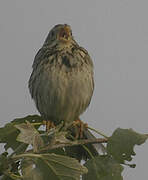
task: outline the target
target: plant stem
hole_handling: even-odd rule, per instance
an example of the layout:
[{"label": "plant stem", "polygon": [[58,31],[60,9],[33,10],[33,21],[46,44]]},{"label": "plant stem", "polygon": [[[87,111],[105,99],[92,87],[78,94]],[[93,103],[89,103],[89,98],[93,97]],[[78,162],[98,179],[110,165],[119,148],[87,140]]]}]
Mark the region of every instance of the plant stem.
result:
[{"label": "plant stem", "polygon": [[110,138],[104,134],[101,132],[100,132],[93,128],[89,127],[86,127],[91,130],[104,137],[107,139]]},{"label": "plant stem", "polygon": [[31,123],[33,126],[42,125],[44,124],[42,123]]},{"label": "plant stem", "polygon": [[57,144],[50,146],[52,145],[49,145],[41,149],[40,152],[42,152],[53,149],[62,148],[69,146],[74,146],[88,144],[103,143],[107,143],[107,139],[105,138],[97,138],[92,140],[90,139],[78,140],[70,142],[71,143],[65,143]]},{"label": "plant stem", "polygon": [[94,158],[94,157],[88,148],[84,145],[81,146],[88,152],[88,153],[93,160]]}]

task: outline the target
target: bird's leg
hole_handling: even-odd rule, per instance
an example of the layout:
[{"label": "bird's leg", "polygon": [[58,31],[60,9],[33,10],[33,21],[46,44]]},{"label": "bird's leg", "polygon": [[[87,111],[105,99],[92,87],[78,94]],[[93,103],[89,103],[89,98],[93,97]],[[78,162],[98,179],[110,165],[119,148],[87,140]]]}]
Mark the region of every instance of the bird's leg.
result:
[{"label": "bird's leg", "polygon": [[43,123],[46,127],[46,132],[50,132],[49,131],[51,128],[55,128],[55,126],[53,122],[48,120],[49,121],[45,121],[44,119]]},{"label": "bird's leg", "polygon": [[84,129],[88,127],[87,123],[83,123],[80,119],[78,119],[74,121],[73,124],[73,125],[75,128],[76,133],[75,137],[77,140],[80,136],[80,139],[83,138],[83,133]]}]

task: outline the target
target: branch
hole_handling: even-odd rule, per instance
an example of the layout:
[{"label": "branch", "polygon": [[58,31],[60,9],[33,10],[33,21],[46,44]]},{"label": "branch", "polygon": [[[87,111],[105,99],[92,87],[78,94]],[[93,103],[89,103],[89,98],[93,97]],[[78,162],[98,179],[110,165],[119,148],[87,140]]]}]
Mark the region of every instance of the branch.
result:
[{"label": "branch", "polygon": [[108,140],[105,138],[97,138],[92,140],[88,139],[80,140],[67,143],[62,143],[51,145],[49,145],[41,149],[40,148],[40,152],[44,152],[45,151],[54,149],[67,147],[70,146],[75,146],[87,144],[103,143],[107,143]]}]

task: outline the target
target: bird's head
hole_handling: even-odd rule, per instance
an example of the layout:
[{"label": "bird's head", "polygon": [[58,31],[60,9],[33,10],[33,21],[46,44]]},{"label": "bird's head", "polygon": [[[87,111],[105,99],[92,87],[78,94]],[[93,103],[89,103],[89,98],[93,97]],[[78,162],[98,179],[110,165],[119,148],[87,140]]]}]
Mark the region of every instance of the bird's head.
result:
[{"label": "bird's head", "polygon": [[55,26],[50,30],[50,31],[46,39],[44,44],[51,46],[57,45],[62,46],[68,46],[73,40],[71,27],[69,25],[65,24],[59,24]]}]

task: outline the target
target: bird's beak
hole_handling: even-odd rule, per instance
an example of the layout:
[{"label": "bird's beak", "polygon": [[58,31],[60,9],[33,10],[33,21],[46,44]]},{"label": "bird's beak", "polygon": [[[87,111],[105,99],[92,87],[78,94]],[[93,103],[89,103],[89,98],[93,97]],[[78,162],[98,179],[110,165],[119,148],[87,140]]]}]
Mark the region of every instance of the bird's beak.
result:
[{"label": "bird's beak", "polygon": [[71,31],[69,26],[67,25],[66,25],[60,29],[59,35],[58,39],[63,42],[65,42],[69,41],[71,35]]}]

